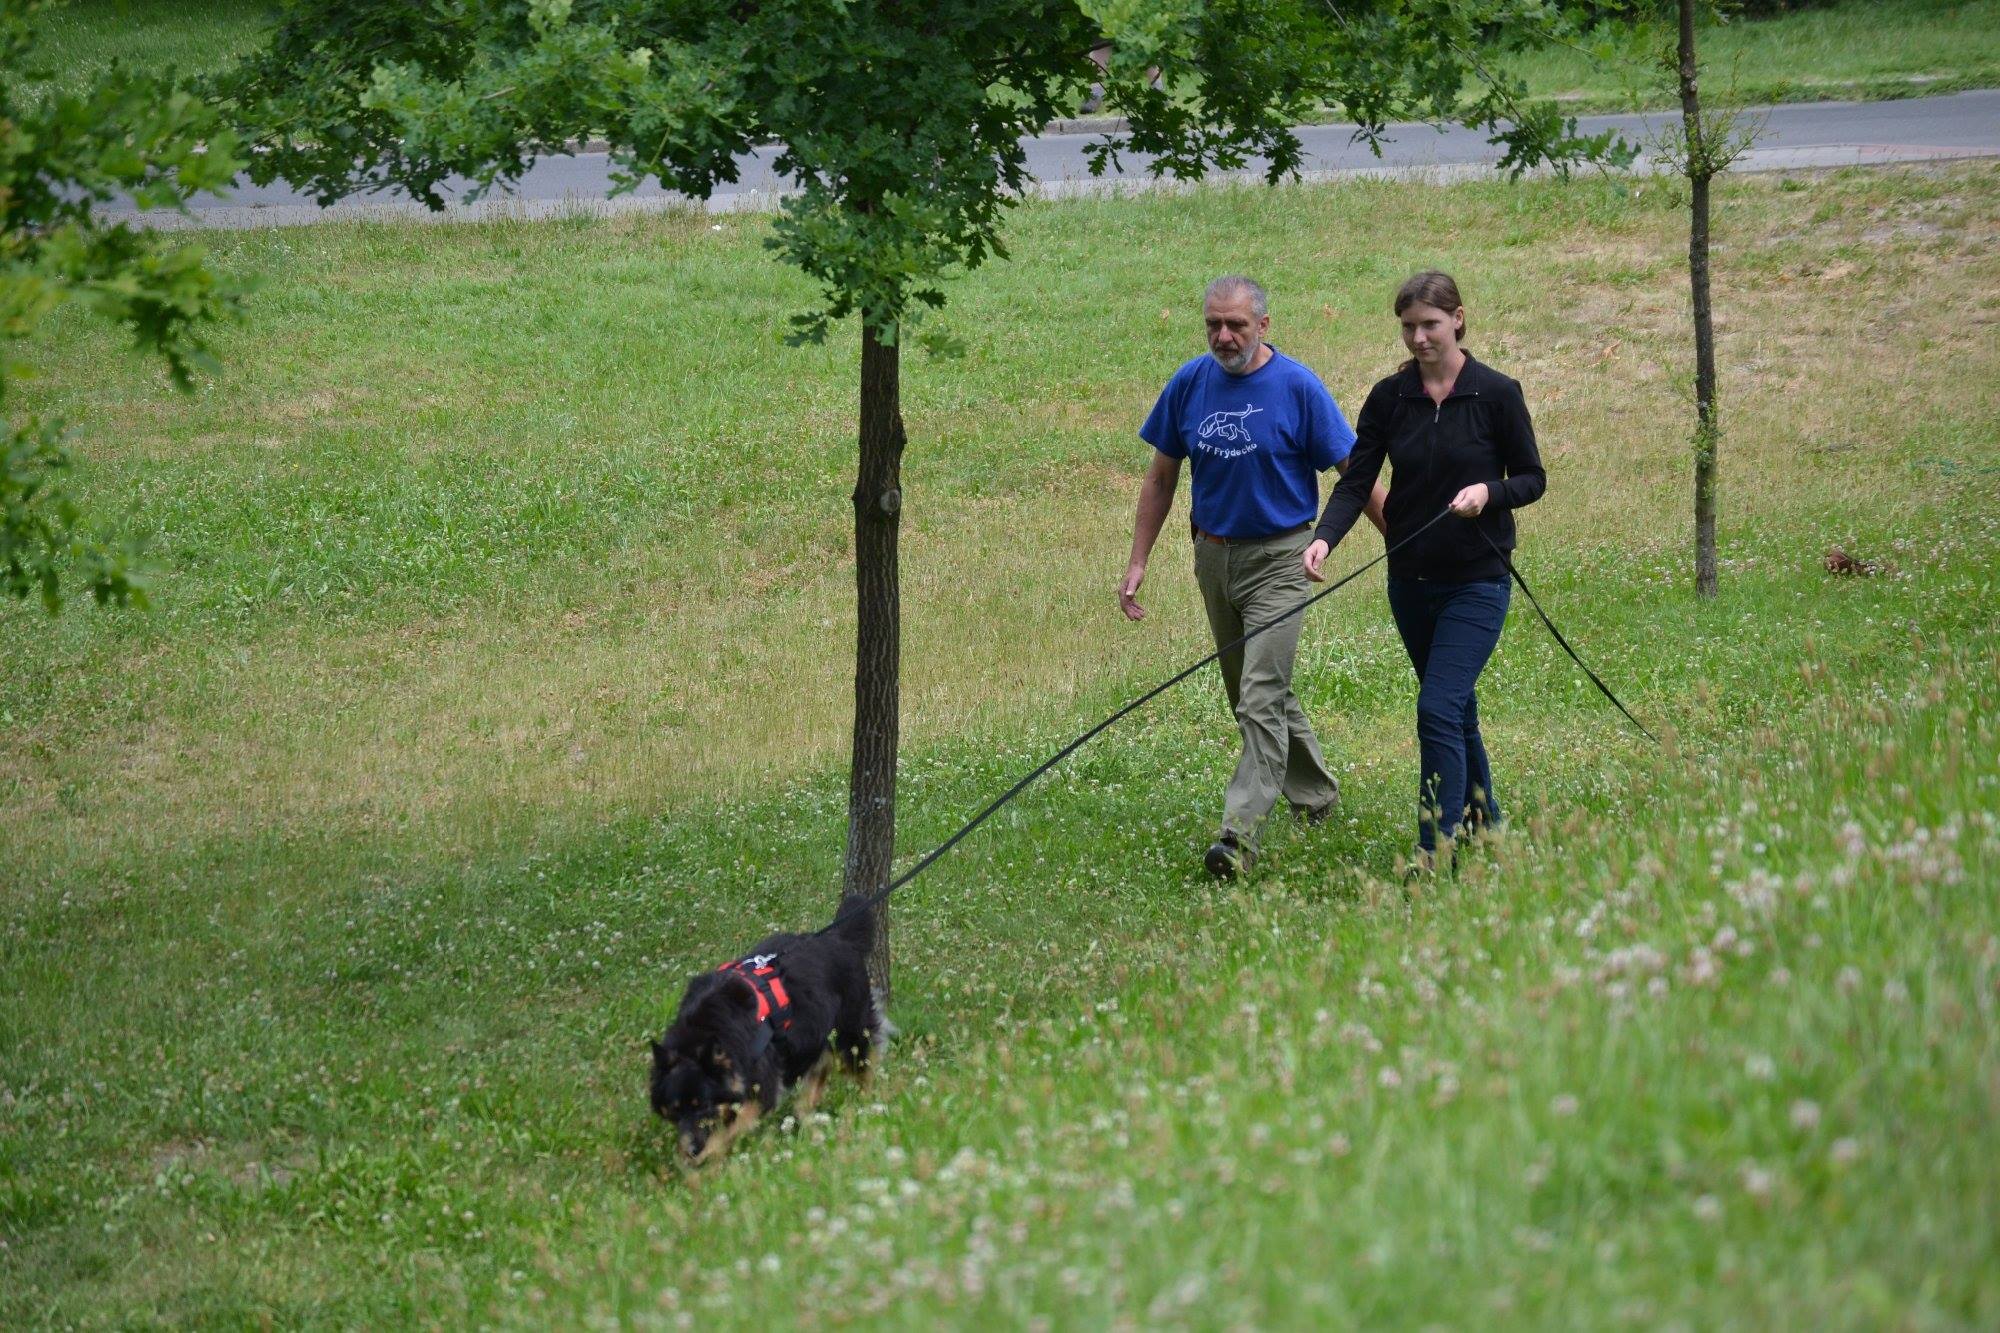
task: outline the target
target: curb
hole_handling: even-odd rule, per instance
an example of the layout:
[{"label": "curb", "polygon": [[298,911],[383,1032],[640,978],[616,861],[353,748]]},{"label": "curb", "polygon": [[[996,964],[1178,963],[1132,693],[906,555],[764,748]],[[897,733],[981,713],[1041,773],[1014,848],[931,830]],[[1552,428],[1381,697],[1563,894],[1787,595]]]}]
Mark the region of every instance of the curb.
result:
[{"label": "curb", "polygon": [[[1129,128],[1128,118],[1112,116],[1081,116],[1050,121],[1036,137],[1088,134],[1102,135],[1126,132]],[[609,153],[612,147],[606,139],[591,139],[566,145],[561,151],[568,155]],[[761,143],[753,147],[760,148],[772,146],[768,143]]]},{"label": "curb", "polygon": [[[433,212],[411,201],[373,203],[343,202],[324,208],[310,204],[226,206],[190,213],[107,213],[163,231],[257,229],[350,222],[447,225],[464,222],[531,222],[562,218],[604,218],[632,214],[679,212],[714,215],[769,211],[781,205],[784,193],[748,190],[697,201],[673,195],[542,199],[494,198]],[[1846,167],[2000,158],[2000,148],[1962,149],[1833,146],[1820,148],[1750,150],[1731,169],[1731,174],[1828,170]],[[1115,178],[1077,178],[1038,182],[1024,192],[1025,197],[1046,201],[1186,194],[1206,190],[1266,186],[1262,173],[1230,173],[1192,181]],[[1303,172],[1293,183],[1312,186],[1359,180],[1400,181],[1441,186],[1505,178],[1492,164],[1465,163],[1422,166],[1382,166]],[[1625,176],[1641,179],[1673,174],[1658,161],[1641,158]],[[1525,173],[1532,179],[1552,174],[1545,168]]]}]

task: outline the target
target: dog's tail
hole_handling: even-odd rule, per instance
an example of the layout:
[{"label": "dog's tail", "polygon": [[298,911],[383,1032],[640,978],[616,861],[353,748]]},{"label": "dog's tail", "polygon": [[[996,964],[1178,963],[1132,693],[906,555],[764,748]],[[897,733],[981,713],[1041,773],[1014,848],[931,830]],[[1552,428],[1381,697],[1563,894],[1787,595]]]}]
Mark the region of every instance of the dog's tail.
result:
[{"label": "dog's tail", "polygon": [[874,946],[879,916],[879,906],[865,895],[843,895],[830,932],[864,954],[871,952]]},{"label": "dog's tail", "polygon": [[[833,921],[826,930],[862,956],[871,959],[871,966],[881,924],[880,904],[863,895],[844,895]],[[870,976],[870,1025],[872,1042],[877,1046],[885,1045],[897,1030],[887,1017],[887,993],[882,978]]]}]

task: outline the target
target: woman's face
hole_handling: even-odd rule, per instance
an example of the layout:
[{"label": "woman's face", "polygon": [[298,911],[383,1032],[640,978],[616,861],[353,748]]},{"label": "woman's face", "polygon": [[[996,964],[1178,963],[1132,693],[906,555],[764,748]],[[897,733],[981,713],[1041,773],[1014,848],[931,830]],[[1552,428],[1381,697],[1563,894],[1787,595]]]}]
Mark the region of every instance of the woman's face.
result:
[{"label": "woman's face", "polygon": [[1413,302],[1399,315],[1403,340],[1410,353],[1420,364],[1429,365],[1441,364],[1457,350],[1459,333],[1462,328],[1463,308],[1449,312],[1423,302]]}]

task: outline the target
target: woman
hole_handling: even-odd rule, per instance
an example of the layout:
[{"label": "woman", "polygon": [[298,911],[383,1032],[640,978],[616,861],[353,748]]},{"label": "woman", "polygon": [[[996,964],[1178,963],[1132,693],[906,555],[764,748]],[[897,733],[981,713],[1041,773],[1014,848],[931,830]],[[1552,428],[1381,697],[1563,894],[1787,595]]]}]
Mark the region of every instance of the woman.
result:
[{"label": "woman", "polygon": [[[1308,578],[1322,582],[1324,559],[1360,516],[1385,459],[1394,471],[1386,506],[1390,609],[1421,685],[1417,711],[1421,771],[1418,866],[1430,867],[1440,839],[1454,839],[1463,825],[1497,824],[1500,814],[1478,725],[1475,683],[1498,641],[1511,595],[1504,553],[1516,546],[1512,511],[1541,497],[1546,481],[1520,385],[1464,351],[1465,310],[1452,277],[1429,270],[1409,278],[1397,292],[1394,307],[1411,360],[1374,386],[1358,418],[1356,445],[1302,558]],[[1423,528],[1448,507],[1451,517]]]}]

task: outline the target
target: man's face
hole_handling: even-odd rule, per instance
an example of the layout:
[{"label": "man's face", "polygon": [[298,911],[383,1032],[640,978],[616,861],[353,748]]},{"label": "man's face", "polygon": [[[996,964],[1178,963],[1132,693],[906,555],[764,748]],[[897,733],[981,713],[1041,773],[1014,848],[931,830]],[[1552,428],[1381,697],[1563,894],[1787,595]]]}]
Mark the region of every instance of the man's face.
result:
[{"label": "man's face", "polygon": [[1233,374],[1243,374],[1250,368],[1257,354],[1269,325],[1268,315],[1254,315],[1250,293],[1240,289],[1205,301],[1204,313],[1209,351],[1226,372]]}]

